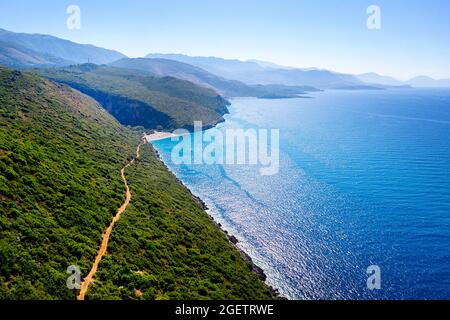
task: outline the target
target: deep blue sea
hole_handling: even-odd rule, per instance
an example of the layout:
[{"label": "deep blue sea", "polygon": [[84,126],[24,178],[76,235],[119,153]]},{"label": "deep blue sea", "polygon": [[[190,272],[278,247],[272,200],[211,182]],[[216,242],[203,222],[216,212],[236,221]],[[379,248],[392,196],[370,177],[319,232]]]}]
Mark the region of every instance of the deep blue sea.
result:
[{"label": "deep blue sea", "polygon": [[[249,253],[268,275],[268,283],[280,289],[283,295],[296,299],[450,299],[450,90],[438,89],[400,89],[381,91],[328,91],[311,94],[309,99],[264,100],[247,98],[232,100],[229,114],[219,128],[272,128],[280,130],[280,169],[278,174],[271,176],[261,176],[257,166],[245,165],[175,165],[171,160],[171,150],[176,143],[169,139],[153,142],[167,165],[191,190],[208,204],[212,216],[240,240],[239,246]],[[367,268],[371,265],[379,266],[381,273],[381,290],[367,289]]]}]

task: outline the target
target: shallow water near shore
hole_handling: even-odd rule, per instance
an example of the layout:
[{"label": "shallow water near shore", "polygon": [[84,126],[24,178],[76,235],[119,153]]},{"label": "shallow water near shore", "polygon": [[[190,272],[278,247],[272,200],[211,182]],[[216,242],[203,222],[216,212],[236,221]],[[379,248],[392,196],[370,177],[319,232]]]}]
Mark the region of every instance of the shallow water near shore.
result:
[{"label": "shallow water near shore", "polygon": [[[239,244],[268,275],[268,284],[278,288],[284,296],[294,299],[449,299],[450,289],[450,90],[436,89],[400,89],[383,91],[328,91],[311,94],[313,99],[262,100],[258,99],[234,99],[224,122],[217,128],[259,128],[280,130],[280,172],[272,176],[261,176],[257,166],[241,165],[175,165],[171,160],[171,150],[177,144],[169,139],[152,142],[167,166],[198,196],[206,202],[210,209],[210,214],[241,242]],[[367,289],[367,268],[372,265],[380,266],[381,273],[381,290]]]}]

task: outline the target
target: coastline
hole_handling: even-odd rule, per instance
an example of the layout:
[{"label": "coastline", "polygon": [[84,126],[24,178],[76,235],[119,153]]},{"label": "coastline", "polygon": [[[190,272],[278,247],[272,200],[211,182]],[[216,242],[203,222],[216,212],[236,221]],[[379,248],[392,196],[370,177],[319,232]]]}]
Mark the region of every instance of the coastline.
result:
[{"label": "coastline", "polygon": [[155,139],[148,140],[149,135],[145,134],[145,138],[148,142],[149,145],[152,152],[155,156],[170,173],[174,175],[178,183],[186,189],[193,199],[198,205],[206,213],[213,223],[226,237],[230,243],[240,254],[246,263],[250,265],[253,273],[255,273],[259,280],[263,282],[271,296],[275,300],[288,300],[287,298],[281,295],[278,289],[266,283],[267,277],[266,273],[262,268],[255,264],[253,260],[248,253],[247,253],[237,245],[239,241],[235,236],[231,234],[219,223],[214,219],[209,212],[209,209],[206,203],[199,197],[194,194],[175,174],[166,164],[163,160],[158,151],[150,142],[155,141],[166,139],[177,135],[165,132],[167,133],[160,133],[161,135],[152,137]]}]

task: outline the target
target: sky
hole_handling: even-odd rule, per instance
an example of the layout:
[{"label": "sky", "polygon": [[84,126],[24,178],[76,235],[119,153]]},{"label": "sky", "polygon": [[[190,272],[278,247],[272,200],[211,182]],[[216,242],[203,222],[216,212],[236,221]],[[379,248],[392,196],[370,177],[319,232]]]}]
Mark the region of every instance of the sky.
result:
[{"label": "sky", "polygon": [[[131,57],[139,57],[151,53],[180,53],[198,56],[214,56],[244,60],[251,59],[265,60],[283,65],[305,68],[313,67],[354,74],[373,72],[405,79],[419,75],[427,75],[436,78],[450,78],[450,1],[445,0],[232,0],[53,0],[17,0],[0,2],[0,27],[11,31],[48,34],[81,43],[88,43],[119,51]],[[69,5],[77,5],[81,10],[81,28],[72,30],[67,28],[68,15],[66,11]],[[371,29],[367,28],[367,8],[371,5],[377,5],[381,11],[381,29]]]}]

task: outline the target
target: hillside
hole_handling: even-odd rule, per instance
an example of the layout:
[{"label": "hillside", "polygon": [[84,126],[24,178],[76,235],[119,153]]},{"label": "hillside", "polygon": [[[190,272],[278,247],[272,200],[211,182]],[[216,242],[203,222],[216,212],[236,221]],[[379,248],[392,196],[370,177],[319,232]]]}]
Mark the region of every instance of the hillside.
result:
[{"label": "hillside", "polygon": [[12,43],[4,42],[0,41],[0,65],[2,65],[14,68],[46,67],[47,66],[62,66],[68,64],[68,61],[46,54],[40,53]]},{"label": "hillside", "polygon": [[174,60],[162,59],[135,58],[137,59],[124,58],[110,64],[111,66],[142,71],[158,77],[162,77],[169,76],[189,81],[214,90],[227,97],[242,97],[246,96],[257,97],[262,97],[272,95],[292,96],[306,93],[307,92],[316,91],[317,89],[311,87],[285,86],[280,85],[276,86],[248,85],[242,82],[234,80],[229,80],[206,71],[198,67]]},{"label": "hillside", "polygon": [[[84,276],[88,273],[101,241],[101,234],[124,199],[124,186],[119,174],[120,169],[133,156],[141,134],[122,126],[93,100],[65,86],[56,84],[32,75],[0,67],[0,284],[0,299],[75,299],[77,292],[66,288],[67,268],[71,265],[79,265]],[[152,153],[149,147],[144,147],[139,160],[126,173],[133,196],[130,207],[114,227],[107,257],[100,263],[98,280],[88,294],[87,299],[154,299],[158,298],[245,299],[264,299],[269,297],[265,287],[250,270],[249,266],[188,192]]]},{"label": "hillside", "polygon": [[[70,41],[47,35],[35,34],[17,33],[1,29],[0,30],[0,41],[6,43],[24,48],[40,54],[53,57],[49,60],[58,59],[62,61],[66,61],[65,65],[80,63],[88,63],[105,64],[126,57],[126,56],[116,51],[102,48],[91,45],[81,44],[75,43]],[[27,67],[28,65],[27,61],[25,58],[23,67]],[[54,65],[59,65],[58,63]]]},{"label": "hillside", "polygon": [[222,116],[227,113],[228,102],[212,90],[194,84],[190,82],[170,77],[161,78],[150,76],[145,73],[132,70],[89,64],[60,68],[40,69],[35,72],[52,80],[66,84],[92,97],[102,104],[104,108],[125,125],[142,126],[148,129],[154,129],[158,128],[169,130],[180,128],[192,129],[195,120],[202,121],[205,127],[210,127],[223,120]]}]

